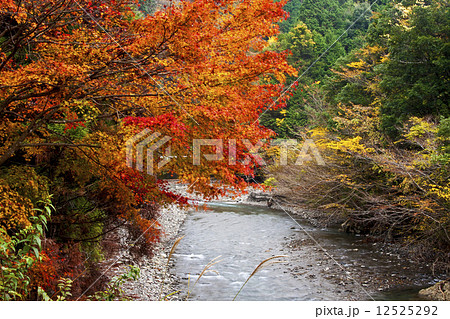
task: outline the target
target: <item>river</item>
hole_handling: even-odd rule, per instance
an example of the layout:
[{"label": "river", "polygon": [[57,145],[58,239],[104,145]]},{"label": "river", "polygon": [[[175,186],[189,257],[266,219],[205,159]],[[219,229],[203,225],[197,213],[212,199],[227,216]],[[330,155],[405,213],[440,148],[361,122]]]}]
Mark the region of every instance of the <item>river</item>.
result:
[{"label": "river", "polygon": [[[429,267],[417,265],[388,252],[378,243],[369,242],[366,237],[347,234],[335,229],[323,229],[312,226],[307,221],[290,217],[286,212],[263,207],[228,202],[208,203],[208,210],[191,210],[182,228],[183,237],[174,254],[174,266],[171,271],[178,279],[178,284],[182,298],[192,300],[232,300],[255,268],[262,261],[273,256],[284,255],[288,257],[278,258],[283,262],[270,265],[257,272],[248,282],[236,299],[243,300],[415,300],[419,289],[433,284],[439,280],[427,271]],[[214,265],[194,284],[198,276],[209,262],[218,256],[220,261]]]}]

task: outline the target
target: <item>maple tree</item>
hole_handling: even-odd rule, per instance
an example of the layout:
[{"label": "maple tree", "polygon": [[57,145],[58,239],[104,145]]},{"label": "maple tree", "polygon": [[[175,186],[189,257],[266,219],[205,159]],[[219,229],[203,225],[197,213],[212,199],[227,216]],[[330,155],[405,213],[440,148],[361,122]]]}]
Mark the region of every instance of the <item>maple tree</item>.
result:
[{"label": "maple tree", "polygon": [[[170,136],[175,135],[181,151],[192,138],[246,138],[253,142],[271,133],[258,126],[257,119],[260,111],[281,90],[281,85],[255,84],[263,76],[274,76],[282,84],[285,73],[295,72],[285,63],[285,53],[261,52],[267,43],[263,38],[275,35],[279,29],[274,23],[283,18],[282,4],[259,0],[255,1],[204,1],[186,2],[142,19],[132,19],[131,3],[126,1],[46,1],[36,9],[31,2],[23,2],[16,9],[14,1],[6,3],[7,12],[18,12],[8,18],[21,24],[9,28],[9,33],[16,33],[17,41],[2,41],[2,78],[0,111],[3,118],[4,145],[0,161],[1,165],[20,149],[27,147],[26,152],[35,155],[48,144],[59,143],[63,147],[90,147],[82,139],[76,144],[65,134],[53,134],[49,124],[64,124],[67,130],[76,128],[80,125],[93,125],[103,119],[121,119],[134,116],[134,126],[142,119],[138,126],[152,128]],[[192,166],[178,172],[181,176],[194,175]],[[169,119],[171,127],[165,127],[165,118]],[[177,163],[180,168],[186,163]]]},{"label": "maple tree", "polygon": [[[173,202],[186,205],[186,199],[170,192],[158,176],[164,173],[176,174],[184,182],[192,184],[191,190],[212,197],[224,192],[223,184],[242,189],[245,185],[240,175],[251,174],[254,164],[244,163],[249,151],[247,147],[272,136],[273,132],[259,125],[258,116],[281,91],[286,76],[297,73],[286,61],[287,52],[266,51],[267,39],[278,34],[277,22],[287,18],[283,8],[284,1],[275,3],[271,0],[215,1],[209,0],[183,1],[147,16],[138,13],[137,0],[65,0],[19,1],[9,0],[0,2],[0,155],[2,202],[21,202],[0,210],[2,225],[11,236],[16,227],[25,226],[36,198],[52,194],[56,211],[48,225],[50,234],[59,240],[84,248],[81,244],[101,239],[102,235],[114,229],[120,221],[135,228],[136,238],[143,234],[147,242],[158,241],[160,228],[156,220],[158,206]],[[126,141],[144,129],[172,137],[169,142],[174,158],[169,164],[152,176],[126,166]],[[192,144],[193,139],[220,139],[224,141],[224,156],[222,160],[193,165]],[[31,192],[19,180],[8,178],[17,166],[27,167],[29,174],[37,176],[35,186],[47,193]],[[236,140],[236,164],[229,163],[227,140]],[[201,152],[214,153],[214,147],[204,147]],[[15,220],[6,224],[2,220],[11,217]]]}]

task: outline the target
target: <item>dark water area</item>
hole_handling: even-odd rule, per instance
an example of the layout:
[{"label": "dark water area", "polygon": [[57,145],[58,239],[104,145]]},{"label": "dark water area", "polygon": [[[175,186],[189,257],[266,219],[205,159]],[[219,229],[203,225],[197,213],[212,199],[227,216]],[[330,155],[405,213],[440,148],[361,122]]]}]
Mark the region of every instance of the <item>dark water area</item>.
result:
[{"label": "dark water area", "polygon": [[[257,272],[248,282],[236,300],[420,300],[417,294],[420,289],[431,285],[439,280],[430,274],[427,267],[414,264],[382,249],[380,245],[368,242],[365,237],[347,234],[334,229],[323,229],[312,226],[305,220],[292,218],[284,212],[263,207],[233,203],[222,202],[209,204],[207,210],[191,210],[182,228],[183,239],[177,247],[172,271],[179,279],[179,288],[186,297],[186,292],[190,290],[189,300],[232,300],[257,265],[264,260],[273,256],[282,255],[288,256],[278,259],[284,262],[273,264]],[[214,265],[195,283],[199,275],[208,263],[219,255],[220,262]]]}]

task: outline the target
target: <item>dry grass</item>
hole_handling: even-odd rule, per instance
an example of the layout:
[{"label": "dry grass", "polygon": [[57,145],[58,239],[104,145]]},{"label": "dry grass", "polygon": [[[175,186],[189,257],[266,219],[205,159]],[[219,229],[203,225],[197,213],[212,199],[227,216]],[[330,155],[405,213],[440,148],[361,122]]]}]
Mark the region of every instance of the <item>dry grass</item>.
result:
[{"label": "dry grass", "polygon": [[278,261],[280,260],[274,261],[274,259],[287,257],[289,256],[284,255],[280,255],[278,256],[274,256],[266,259],[261,262],[254,270],[241,287],[233,299],[234,302],[238,296],[250,279],[257,273],[264,268],[269,266],[273,264],[285,262],[283,261]]},{"label": "dry grass", "polygon": [[[161,285],[161,289],[159,297],[159,300],[161,300],[163,292],[165,278],[167,274],[169,267],[170,261],[176,248],[180,242],[184,237],[184,236],[177,238],[172,246],[171,250],[170,250],[168,258],[165,269],[163,275]],[[175,293],[172,293],[167,296],[164,297],[164,299],[168,297],[169,295],[173,295]]]},{"label": "dry grass", "polygon": [[203,275],[209,272],[213,272],[217,274],[219,274],[216,270],[210,269],[213,266],[223,260],[217,260],[222,256],[218,256],[213,259],[205,266],[200,274],[192,287],[192,289],[190,289],[189,284],[190,281],[188,281],[188,290],[187,295],[185,300],[187,300],[189,297],[192,290]]}]

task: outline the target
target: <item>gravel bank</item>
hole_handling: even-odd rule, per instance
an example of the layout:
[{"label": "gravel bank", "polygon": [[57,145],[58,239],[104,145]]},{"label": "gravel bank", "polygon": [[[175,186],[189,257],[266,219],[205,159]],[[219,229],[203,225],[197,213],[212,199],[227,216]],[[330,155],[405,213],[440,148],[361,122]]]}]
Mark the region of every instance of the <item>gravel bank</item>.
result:
[{"label": "gravel bank", "polygon": [[153,257],[145,256],[141,258],[137,264],[141,270],[141,275],[139,280],[128,283],[123,287],[125,295],[131,297],[136,300],[144,300],[151,301],[158,300],[168,294],[175,291],[172,290],[174,279],[168,272],[165,276],[167,266],[167,262],[170,250],[178,235],[179,230],[189,210],[181,209],[174,205],[170,206],[162,209],[160,216],[158,220],[161,225],[164,235],[159,243],[154,246]]}]

